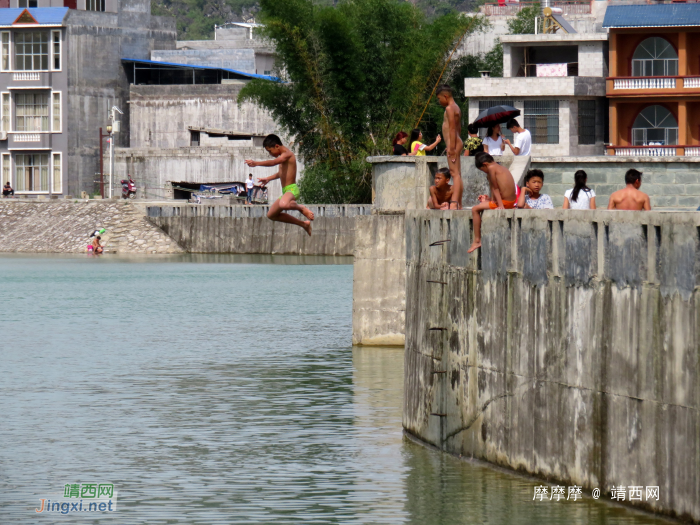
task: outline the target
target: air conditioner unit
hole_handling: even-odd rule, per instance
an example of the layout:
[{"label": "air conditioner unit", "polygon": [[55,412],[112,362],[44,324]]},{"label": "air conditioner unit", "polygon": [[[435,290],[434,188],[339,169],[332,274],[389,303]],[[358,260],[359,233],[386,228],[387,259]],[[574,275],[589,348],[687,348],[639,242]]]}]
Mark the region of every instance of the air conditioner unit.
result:
[{"label": "air conditioner unit", "polygon": [[4,141],[8,139],[8,135],[7,131],[0,131],[0,141]]}]

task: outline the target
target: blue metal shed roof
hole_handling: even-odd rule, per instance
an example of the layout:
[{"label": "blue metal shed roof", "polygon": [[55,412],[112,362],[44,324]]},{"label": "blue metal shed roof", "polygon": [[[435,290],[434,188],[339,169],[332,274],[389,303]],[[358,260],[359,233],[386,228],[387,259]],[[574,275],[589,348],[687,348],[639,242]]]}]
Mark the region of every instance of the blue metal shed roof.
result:
[{"label": "blue metal shed roof", "polygon": [[611,5],[607,7],[603,24],[603,28],[648,27],[677,27],[700,26],[700,4],[695,3],[691,4],[622,5]]},{"label": "blue metal shed roof", "polygon": [[279,81],[279,78],[266,75],[261,75],[249,73],[227,68],[220,68],[208,66],[201,66],[189,64],[172,63],[168,62],[141,59],[127,58],[122,58],[122,62],[134,62],[143,64],[162,65],[192,69],[211,70],[216,70],[225,71],[251,78],[261,79],[275,81]]},{"label": "blue metal shed roof", "polygon": [[[65,7],[54,7],[50,8],[31,8],[27,9],[31,15],[35,18],[40,25],[62,25],[64,19],[69,8]],[[26,8],[2,8],[0,11],[0,26],[11,26]]]}]

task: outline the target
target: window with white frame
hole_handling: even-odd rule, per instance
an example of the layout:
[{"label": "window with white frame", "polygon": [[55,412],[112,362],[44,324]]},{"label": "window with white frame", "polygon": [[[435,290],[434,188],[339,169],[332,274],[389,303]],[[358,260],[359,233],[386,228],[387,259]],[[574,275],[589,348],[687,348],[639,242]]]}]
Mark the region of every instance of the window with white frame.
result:
[{"label": "window with white frame", "polygon": [[632,131],[632,140],[634,146],[657,146],[678,145],[678,124],[676,119],[668,109],[659,105],[651,105],[640,111],[633,124]]},{"label": "window with white frame", "polygon": [[11,182],[10,180],[11,166],[11,159],[10,154],[2,154],[2,185],[4,186],[7,182]]},{"label": "window with white frame", "polygon": [[61,153],[53,153],[53,169],[52,192],[55,193],[62,193],[62,174]]},{"label": "window with white frame", "polygon": [[49,69],[48,34],[47,32],[32,31],[34,32],[21,32],[15,33],[15,69],[22,71],[36,71]]},{"label": "window with white frame", "polygon": [[61,70],[61,31],[52,31],[52,64],[53,70]]},{"label": "window with white frame", "polygon": [[21,192],[49,192],[49,154],[15,154],[16,181],[16,191]]},{"label": "window with white frame", "polygon": [[38,6],[38,0],[18,0],[18,7],[21,8],[37,8]]},{"label": "window with white frame", "polygon": [[0,69],[3,71],[10,71],[10,32],[2,32],[0,37],[1,41],[1,52]]},{"label": "window with white frame", "polygon": [[2,112],[2,131],[10,132],[11,128],[10,124],[11,120],[11,102],[10,93],[2,93],[2,104],[1,108]]},{"label": "window with white frame", "polygon": [[17,93],[15,96],[15,116],[16,126],[15,131],[30,132],[34,132],[49,131],[49,98],[48,93]]},{"label": "window with white frame", "polygon": [[61,132],[61,92],[52,92],[52,132]]}]

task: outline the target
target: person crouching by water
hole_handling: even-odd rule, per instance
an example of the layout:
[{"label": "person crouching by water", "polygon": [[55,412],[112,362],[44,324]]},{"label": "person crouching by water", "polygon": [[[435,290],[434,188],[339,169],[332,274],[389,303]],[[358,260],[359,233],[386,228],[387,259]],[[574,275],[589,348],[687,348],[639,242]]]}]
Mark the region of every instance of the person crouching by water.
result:
[{"label": "person crouching by water", "polygon": [[10,195],[14,196],[14,191],[12,187],[11,186],[9,181],[7,181],[3,187],[3,189],[2,193],[4,197],[9,197]]},{"label": "person crouching by water", "polygon": [[585,210],[596,209],[595,197],[596,197],[595,191],[587,187],[587,173],[583,170],[577,170],[574,176],[575,185],[573,189],[566,190],[564,200],[563,209]]},{"label": "person crouching by water", "polygon": [[524,179],[525,185],[519,196],[517,206],[520,209],[553,209],[553,204],[550,196],[546,194],[541,194],[540,191],[543,185],[544,179],[544,175],[542,171],[538,169],[533,169],[528,171]]},{"label": "person crouching by water", "polygon": [[427,209],[444,210],[448,210],[450,201],[452,196],[452,187],[449,183],[451,176],[449,168],[442,168],[437,171],[434,180],[434,185],[430,187],[430,197],[427,204]]},{"label": "person crouching by water", "polygon": [[93,239],[92,246],[93,250],[92,250],[94,254],[102,254],[103,252],[103,247],[100,241],[101,241],[101,237],[98,235]]},{"label": "person crouching by water", "polygon": [[405,131],[400,131],[395,137],[392,142],[393,148],[393,155],[398,156],[415,156],[415,153],[409,153],[405,146],[408,140],[408,135]]},{"label": "person crouching by water", "polygon": [[410,142],[410,153],[416,156],[425,156],[427,152],[431,151],[441,142],[441,137],[438,133],[436,140],[430,145],[426,145],[419,141],[423,138],[422,132],[418,129],[414,129],[411,133]]}]

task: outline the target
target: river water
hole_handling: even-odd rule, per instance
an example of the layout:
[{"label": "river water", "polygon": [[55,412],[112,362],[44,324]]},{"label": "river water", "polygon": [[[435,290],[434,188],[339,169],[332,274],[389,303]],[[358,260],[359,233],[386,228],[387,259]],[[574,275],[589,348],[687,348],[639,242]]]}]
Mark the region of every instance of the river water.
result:
[{"label": "river water", "polygon": [[[403,349],[351,347],[352,268],[347,259],[203,256],[143,260],[0,256],[0,523],[239,524],[335,524],[593,524],[662,523],[648,516],[598,501],[532,502],[535,481],[475,465],[422,447],[403,438],[401,424]],[[110,483],[119,494],[116,512],[70,514],[36,513],[41,498],[62,497],[65,484]]]}]

